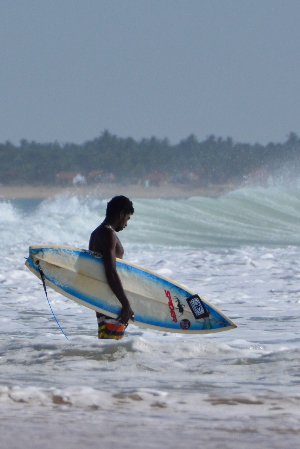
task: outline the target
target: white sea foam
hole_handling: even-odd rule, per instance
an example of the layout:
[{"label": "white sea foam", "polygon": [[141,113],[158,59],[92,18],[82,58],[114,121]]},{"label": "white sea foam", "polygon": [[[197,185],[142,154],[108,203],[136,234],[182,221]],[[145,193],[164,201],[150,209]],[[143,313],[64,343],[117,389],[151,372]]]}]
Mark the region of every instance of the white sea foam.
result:
[{"label": "white sea foam", "polygon": [[[0,203],[0,274],[1,316],[0,385],[1,449],[28,447],[60,448],[82,447],[82,435],[87,447],[109,446],[122,443],[122,447],[139,447],[142,438],[144,447],[200,447],[215,448],[220,446],[246,448],[260,445],[265,448],[298,447],[300,428],[299,403],[300,338],[299,333],[300,299],[300,262],[299,239],[300,192],[294,191],[261,189],[234,192],[222,198],[193,198],[189,200],[134,200],[135,213],[126,230],[119,235],[126,250],[125,258],[175,279],[193,289],[217,306],[236,322],[238,328],[233,331],[199,337],[163,333],[143,329],[130,325],[125,338],[118,342],[97,340],[94,313],[49,290],[51,304],[69,340],[65,339],[52,317],[40,282],[23,266],[29,245],[40,243],[68,244],[87,248],[90,232],[102,221],[105,211],[105,202],[89,198],[58,197],[32,206],[27,202]],[[22,438],[16,438],[16,428]]]}]

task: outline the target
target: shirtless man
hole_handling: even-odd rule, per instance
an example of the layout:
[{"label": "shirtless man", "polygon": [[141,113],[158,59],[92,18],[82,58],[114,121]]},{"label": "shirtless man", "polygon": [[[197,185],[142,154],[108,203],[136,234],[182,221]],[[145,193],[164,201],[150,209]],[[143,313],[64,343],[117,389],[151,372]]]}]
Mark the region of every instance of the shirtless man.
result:
[{"label": "shirtless man", "polygon": [[134,211],[132,203],[126,196],[116,196],[107,203],[106,216],[105,220],[91,233],[89,244],[89,250],[102,254],[104,263],[105,271],[108,283],[111,289],[121,303],[122,308],[117,320],[97,312],[96,312],[98,324],[98,338],[108,338],[119,339],[123,337],[129,319],[134,320],[134,314],[124,290],[120,279],[116,269],[116,258],[123,258],[124,250],[122,245],[116,234],[117,232],[121,231],[126,227],[129,220]]}]

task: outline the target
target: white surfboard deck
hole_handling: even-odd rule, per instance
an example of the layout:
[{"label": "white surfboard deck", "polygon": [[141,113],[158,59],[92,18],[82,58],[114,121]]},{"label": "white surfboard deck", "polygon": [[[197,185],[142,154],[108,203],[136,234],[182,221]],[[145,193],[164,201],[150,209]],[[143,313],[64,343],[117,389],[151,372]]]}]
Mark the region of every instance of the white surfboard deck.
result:
[{"label": "white surfboard deck", "polygon": [[[134,311],[136,325],[163,331],[179,333],[193,334],[198,333],[203,334],[223,331],[236,328],[235,324],[215,306],[185,287],[165,277],[132,263],[117,258],[117,270],[128,298]],[[100,254],[68,246],[44,245],[38,245],[29,247],[29,255],[25,265],[40,279],[39,266],[44,274],[46,285],[65,296],[82,305],[115,318],[120,314],[121,305],[107,283],[104,268],[104,263]]]}]

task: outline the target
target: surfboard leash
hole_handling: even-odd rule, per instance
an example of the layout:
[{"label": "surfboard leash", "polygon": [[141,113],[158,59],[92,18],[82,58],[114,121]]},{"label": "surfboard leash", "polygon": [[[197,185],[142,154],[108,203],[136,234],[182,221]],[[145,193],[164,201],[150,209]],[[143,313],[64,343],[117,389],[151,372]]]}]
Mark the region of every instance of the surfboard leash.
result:
[{"label": "surfboard leash", "polygon": [[38,263],[38,268],[41,278],[43,285],[43,286],[48,303],[53,316],[57,323],[61,331],[68,341],[68,338],[60,325],[54,313],[49,300],[46,288],[45,279],[44,273],[43,272],[39,264]]}]

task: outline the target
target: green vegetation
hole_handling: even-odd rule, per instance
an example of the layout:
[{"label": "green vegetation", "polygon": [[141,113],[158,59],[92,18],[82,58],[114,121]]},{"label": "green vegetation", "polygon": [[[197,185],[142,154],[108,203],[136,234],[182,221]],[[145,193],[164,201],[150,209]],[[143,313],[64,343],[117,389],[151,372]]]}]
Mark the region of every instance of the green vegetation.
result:
[{"label": "green vegetation", "polygon": [[62,171],[79,172],[87,178],[91,171],[101,171],[105,173],[113,173],[117,181],[124,183],[136,183],[154,173],[158,174],[171,182],[189,182],[199,185],[219,184],[231,182],[236,183],[242,182],[250,174],[256,171],[265,172],[269,175],[276,176],[285,169],[298,176],[300,165],[300,138],[292,132],[284,143],[271,143],[267,145],[234,143],[231,138],[224,139],[210,136],[200,143],[193,134],[175,145],[171,145],[167,139],[161,140],[154,137],[150,139],[143,139],[138,142],[131,138],[121,138],[106,131],[99,137],[80,145],[68,143],[62,145],[56,142],[44,144],[22,140],[19,146],[15,146],[8,142],[0,145],[0,183],[7,185],[52,185],[58,182],[57,174]]}]

